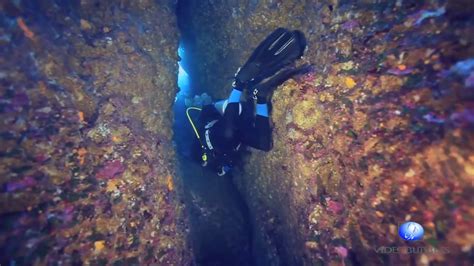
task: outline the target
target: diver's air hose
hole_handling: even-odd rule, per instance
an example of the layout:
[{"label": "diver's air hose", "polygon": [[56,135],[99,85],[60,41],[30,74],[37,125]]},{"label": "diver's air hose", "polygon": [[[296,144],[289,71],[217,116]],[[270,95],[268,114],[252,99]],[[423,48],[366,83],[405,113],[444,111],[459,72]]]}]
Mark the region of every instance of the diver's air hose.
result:
[{"label": "diver's air hose", "polygon": [[196,107],[190,107],[186,109],[186,114],[190,123],[191,124],[194,131],[198,139],[200,140],[200,137],[198,132],[189,114],[189,110],[195,110],[200,111],[203,109]]},{"label": "diver's air hose", "polygon": [[207,164],[207,155],[205,146],[203,144],[197,129],[196,128],[194,123],[191,118],[189,114],[189,111],[192,110],[202,111],[202,109],[197,107],[188,107],[186,110],[186,114],[191,125],[201,146],[201,147],[203,150],[202,158],[204,165]]}]

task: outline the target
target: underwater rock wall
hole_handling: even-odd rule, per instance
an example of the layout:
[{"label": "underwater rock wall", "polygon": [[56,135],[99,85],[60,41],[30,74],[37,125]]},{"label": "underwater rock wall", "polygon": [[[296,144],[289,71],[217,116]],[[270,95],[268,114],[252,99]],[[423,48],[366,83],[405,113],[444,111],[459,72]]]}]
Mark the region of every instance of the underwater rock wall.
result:
[{"label": "underwater rock wall", "polygon": [[[278,26],[300,29],[307,35],[309,49],[303,61],[315,64],[312,72],[287,82],[274,94],[272,111],[274,148],[268,153],[253,150],[245,165],[235,177],[257,222],[273,256],[286,265],[314,265],[321,261],[361,265],[450,263],[459,264],[472,262],[474,204],[472,200],[474,179],[474,30],[473,5],[468,1],[405,1],[336,1],[250,1],[240,2],[230,1],[194,1],[193,29],[205,63],[198,71],[204,87],[212,89],[211,94],[226,98],[232,81],[228,79],[265,36]],[[409,220],[419,222],[425,229],[424,241],[408,243],[398,236],[398,225]],[[397,251],[380,247],[403,247]]]},{"label": "underwater rock wall", "polygon": [[171,144],[172,108],[176,92],[178,35],[174,1],[2,1],[0,35],[0,110],[1,122],[0,139],[0,265],[44,265],[55,264],[78,265],[140,265],[149,264],[184,265],[190,262],[190,251],[186,244],[186,224],[182,214],[183,206],[177,196],[174,150]]}]

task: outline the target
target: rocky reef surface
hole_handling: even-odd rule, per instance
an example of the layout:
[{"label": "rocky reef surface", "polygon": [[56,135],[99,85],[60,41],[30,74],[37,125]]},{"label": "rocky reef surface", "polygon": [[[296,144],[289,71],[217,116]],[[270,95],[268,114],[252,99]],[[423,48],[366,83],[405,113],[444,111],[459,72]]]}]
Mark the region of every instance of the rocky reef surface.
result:
[{"label": "rocky reef surface", "polygon": [[186,225],[183,215],[183,206],[177,196],[180,181],[176,176],[173,148],[171,144],[172,106],[176,92],[178,33],[175,12],[175,1],[2,1],[0,8],[0,115],[0,265],[79,265],[83,263],[87,265],[184,265],[190,262],[190,251],[186,243]]},{"label": "rocky reef surface", "polygon": [[[237,174],[236,179],[259,226],[260,238],[267,243],[270,261],[287,265],[316,265],[324,261],[332,265],[431,264],[467,265],[473,261],[474,227],[474,134],[474,8],[470,1],[292,1],[189,1],[193,16],[187,31],[193,34],[202,64],[196,63],[194,78],[215,97],[227,97],[232,75],[261,40],[276,27],[282,26],[302,30],[307,36],[309,48],[303,61],[315,65],[312,72],[288,81],[274,93],[272,110],[274,149],[268,153],[253,151]],[[409,220],[419,222],[425,229],[424,241],[407,243],[398,236],[398,225]],[[402,247],[395,250],[382,247]]]}]

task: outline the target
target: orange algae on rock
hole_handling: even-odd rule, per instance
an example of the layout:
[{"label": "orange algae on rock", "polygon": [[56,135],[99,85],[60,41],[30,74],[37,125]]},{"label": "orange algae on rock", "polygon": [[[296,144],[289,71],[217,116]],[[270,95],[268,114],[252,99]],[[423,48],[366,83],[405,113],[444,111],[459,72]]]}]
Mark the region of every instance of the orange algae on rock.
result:
[{"label": "orange algae on rock", "polygon": [[36,39],[35,38],[35,35],[28,27],[24,21],[22,17],[18,17],[17,20],[18,25],[21,29],[26,37],[32,40]]},{"label": "orange algae on rock", "polygon": [[173,191],[174,190],[174,186],[173,179],[171,175],[170,175],[168,176],[167,177],[167,187],[169,191]]},{"label": "orange algae on rock", "polygon": [[78,113],[79,122],[84,123],[85,122],[84,117],[84,112],[80,111]]},{"label": "orange algae on rock", "polygon": [[406,65],[400,64],[399,66],[398,64],[398,69],[402,71],[403,71],[407,69]]},{"label": "orange algae on rock", "polygon": [[80,28],[83,30],[88,30],[92,29],[92,26],[89,21],[85,20],[86,19],[81,19],[80,22]]},{"label": "orange algae on rock", "polygon": [[350,77],[346,77],[345,80],[345,85],[349,88],[351,89],[355,87],[357,84],[354,80],[354,79]]},{"label": "orange algae on rock", "polygon": [[94,244],[94,250],[95,252],[99,252],[103,250],[105,247],[105,240],[101,240],[99,241],[95,241]]},{"label": "orange algae on rock", "polygon": [[107,186],[106,191],[109,192],[113,192],[117,190],[120,183],[120,180],[118,179],[112,179],[107,182]]},{"label": "orange algae on rock", "polygon": [[86,155],[87,154],[87,150],[83,147],[82,147],[77,150],[78,160],[79,158],[79,164],[82,165],[84,164]]}]

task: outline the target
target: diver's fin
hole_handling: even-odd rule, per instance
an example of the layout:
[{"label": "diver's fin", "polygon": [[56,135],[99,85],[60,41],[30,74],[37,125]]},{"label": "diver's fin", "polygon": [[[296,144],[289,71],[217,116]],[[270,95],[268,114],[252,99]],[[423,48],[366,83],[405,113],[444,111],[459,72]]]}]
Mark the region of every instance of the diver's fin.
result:
[{"label": "diver's fin", "polygon": [[311,71],[313,65],[306,64],[298,67],[288,67],[281,70],[272,76],[266,78],[254,87],[252,93],[254,98],[261,97],[267,97],[274,90],[280,85],[282,84],[287,80],[296,75],[301,75]]},{"label": "diver's fin", "polygon": [[284,67],[290,64],[302,56],[306,48],[306,40],[304,34],[299,31],[290,31],[284,28],[278,28],[265,38],[253,52],[248,60],[238,72],[235,78],[241,83],[247,83],[251,82],[255,84],[269,76],[274,74]]}]

